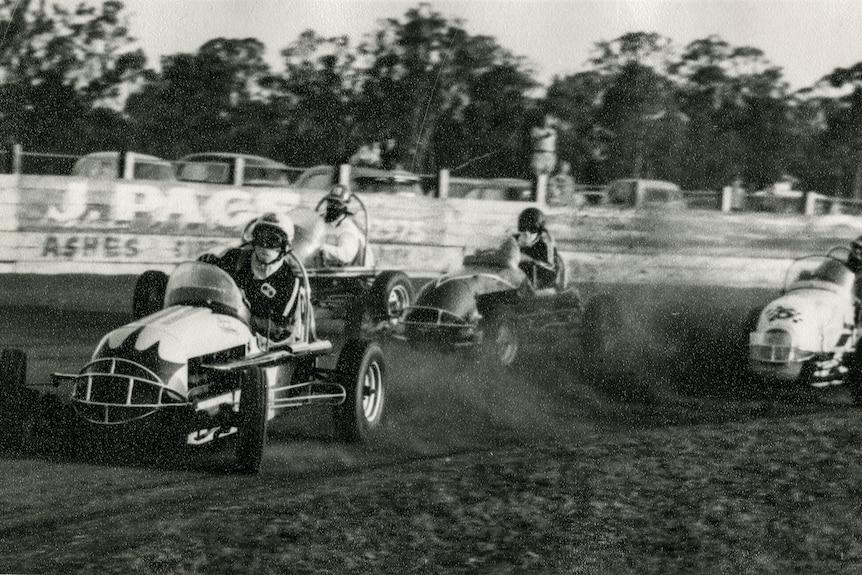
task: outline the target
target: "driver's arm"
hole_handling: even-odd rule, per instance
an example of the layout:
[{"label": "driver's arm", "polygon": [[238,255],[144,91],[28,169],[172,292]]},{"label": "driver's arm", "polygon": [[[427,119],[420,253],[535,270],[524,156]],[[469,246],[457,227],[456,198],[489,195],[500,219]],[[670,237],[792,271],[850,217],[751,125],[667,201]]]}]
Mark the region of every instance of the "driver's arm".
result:
[{"label": "driver's arm", "polygon": [[544,256],[541,258],[535,258],[521,251],[521,262],[528,262],[534,264],[539,267],[550,270],[555,269],[551,259],[549,246],[546,242],[542,241],[541,246],[544,251]]},{"label": "driver's arm", "polygon": [[356,257],[361,246],[361,241],[356,232],[349,228],[344,228],[336,237],[336,244],[324,244],[321,248],[322,253],[327,257],[338,261],[344,264],[351,263]]}]

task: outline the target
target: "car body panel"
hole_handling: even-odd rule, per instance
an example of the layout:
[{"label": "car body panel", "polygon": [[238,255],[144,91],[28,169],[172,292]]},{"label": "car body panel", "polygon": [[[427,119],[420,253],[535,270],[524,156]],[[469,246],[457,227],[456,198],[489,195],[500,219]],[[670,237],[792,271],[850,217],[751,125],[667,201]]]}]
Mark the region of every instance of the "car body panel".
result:
[{"label": "car body panel", "polygon": [[790,383],[798,382],[818,386],[841,383],[847,369],[845,363],[855,349],[859,339],[858,312],[855,289],[855,276],[841,260],[827,256],[810,256],[794,261],[788,271],[782,294],[767,304],[760,312],[749,334],[749,367],[752,373],[762,380]]}]

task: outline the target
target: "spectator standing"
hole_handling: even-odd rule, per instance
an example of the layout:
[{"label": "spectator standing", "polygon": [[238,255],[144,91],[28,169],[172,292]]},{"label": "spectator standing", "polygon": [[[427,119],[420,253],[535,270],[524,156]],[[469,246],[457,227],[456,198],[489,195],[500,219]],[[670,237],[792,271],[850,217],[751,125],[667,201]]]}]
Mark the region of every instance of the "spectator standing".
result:
[{"label": "spectator standing", "polygon": [[581,205],[578,201],[579,197],[575,193],[575,183],[574,179],[571,175],[571,166],[568,161],[561,162],[557,173],[550,178],[548,193],[548,201],[553,203],[569,205]]},{"label": "spectator standing", "polygon": [[532,160],[532,167],[537,180],[540,175],[550,175],[555,168],[557,159],[556,152],[557,132],[555,119],[550,114],[546,114],[543,121],[543,125],[533,127],[531,131],[531,136],[533,153]]}]

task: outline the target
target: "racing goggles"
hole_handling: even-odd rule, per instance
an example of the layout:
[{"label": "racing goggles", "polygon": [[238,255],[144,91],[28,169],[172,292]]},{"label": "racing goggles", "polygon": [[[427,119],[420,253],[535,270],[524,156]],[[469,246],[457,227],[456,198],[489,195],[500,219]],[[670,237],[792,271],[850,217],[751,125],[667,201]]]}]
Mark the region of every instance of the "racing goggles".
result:
[{"label": "racing goggles", "polygon": [[275,232],[264,231],[253,234],[252,245],[268,249],[280,249],[284,247],[285,242],[284,238]]}]

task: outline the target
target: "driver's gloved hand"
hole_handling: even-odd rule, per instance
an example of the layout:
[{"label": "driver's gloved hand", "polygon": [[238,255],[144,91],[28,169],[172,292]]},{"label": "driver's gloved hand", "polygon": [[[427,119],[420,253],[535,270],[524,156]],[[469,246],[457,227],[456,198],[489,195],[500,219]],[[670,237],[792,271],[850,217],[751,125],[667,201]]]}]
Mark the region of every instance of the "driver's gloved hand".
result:
[{"label": "driver's gloved hand", "polygon": [[288,338],[291,334],[292,330],[290,326],[280,326],[265,318],[253,317],[252,320],[254,331],[259,334],[266,337],[271,341],[281,341]]}]

